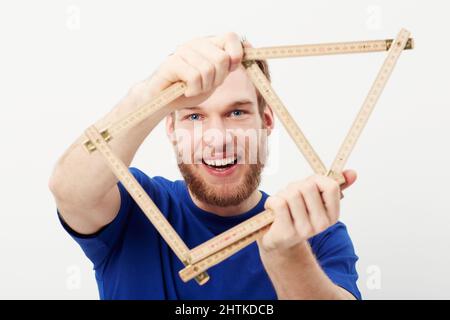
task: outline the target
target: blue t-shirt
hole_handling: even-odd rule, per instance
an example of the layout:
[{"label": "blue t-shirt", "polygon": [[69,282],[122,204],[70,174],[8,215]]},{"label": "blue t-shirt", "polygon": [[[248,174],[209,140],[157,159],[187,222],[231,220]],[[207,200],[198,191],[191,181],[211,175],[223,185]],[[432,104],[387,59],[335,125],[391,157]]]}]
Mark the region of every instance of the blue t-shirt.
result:
[{"label": "blue t-shirt", "polygon": [[[86,255],[93,263],[100,296],[101,299],[276,299],[276,293],[260,259],[257,243],[253,243],[221,263],[209,269],[210,280],[203,286],[198,285],[194,279],[186,283],[181,280],[178,273],[184,266],[171,250],[119,181],[121,201],[120,210],[114,220],[98,232],[87,236],[78,234],[60,219],[64,227],[80,246]],[[201,209],[192,201],[184,180],[171,181],[159,176],[151,178],[137,168],[130,168],[130,172],[134,175],[190,249],[261,212],[268,195],[262,191],[262,197],[258,204],[248,212],[233,217],[222,217]],[[351,240],[343,223],[339,222],[308,240],[313,251],[323,270],[334,283],[344,288],[356,297],[361,298],[356,282],[358,277],[355,266],[357,260]]]}]

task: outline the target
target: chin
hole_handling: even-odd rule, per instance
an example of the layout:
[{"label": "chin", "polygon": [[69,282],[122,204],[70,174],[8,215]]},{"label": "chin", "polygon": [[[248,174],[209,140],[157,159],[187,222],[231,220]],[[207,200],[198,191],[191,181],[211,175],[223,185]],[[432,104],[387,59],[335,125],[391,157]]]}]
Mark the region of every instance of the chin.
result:
[{"label": "chin", "polygon": [[[231,181],[222,181],[222,183],[211,183],[205,180],[204,181],[204,182],[209,188],[213,193],[220,194],[220,196],[225,197],[231,196],[235,194],[241,185],[242,186],[243,182],[241,178],[237,179],[235,179]],[[229,179],[224,179],[227,180],[231,180]]]},{"label": "chin", "polygon": [[189,188],[198,200],[202,201],[211,205],[220,206],[220,207],[238,205],[252,194],[259,185],[262,165],[247,165],[241,164],[237,165],[233,173],[225,175],[218,174],[206,169],[203,164],[199,165],[195,165],[179,164],[180,170]]}]

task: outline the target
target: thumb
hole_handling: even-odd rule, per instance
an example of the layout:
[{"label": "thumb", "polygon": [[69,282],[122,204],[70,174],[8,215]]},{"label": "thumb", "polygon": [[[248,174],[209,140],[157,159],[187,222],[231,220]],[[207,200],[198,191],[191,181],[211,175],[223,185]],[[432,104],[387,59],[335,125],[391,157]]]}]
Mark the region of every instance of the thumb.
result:
[{"label": "thumb", "polygon": [[355,170],[353,170],[349,169],[351,170],[346,170],[342,172],[346,181],[346,182],[341,185],[341,190],[343,190],[347,188],[353,184],[356,180],[357,178],[357,174]]}]

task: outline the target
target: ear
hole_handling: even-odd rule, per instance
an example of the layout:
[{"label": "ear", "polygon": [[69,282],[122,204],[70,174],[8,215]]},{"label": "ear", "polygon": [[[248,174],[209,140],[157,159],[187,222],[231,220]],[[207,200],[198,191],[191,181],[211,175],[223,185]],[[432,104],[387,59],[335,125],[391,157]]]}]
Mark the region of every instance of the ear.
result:
[{"label": "ear", "polygon": [[173,143],[173,136],[175,128],[175,112],[173,112],[166,116],[166,120],[165,124],[166,128],[166,134],[170,141]]},{"label": "ear", "polygon": [[262,119],[263,122],[267,131],[267,134],[270,135],[274,127],[274,117],[272,108],[267,104],[266,105],[263,112]]}]

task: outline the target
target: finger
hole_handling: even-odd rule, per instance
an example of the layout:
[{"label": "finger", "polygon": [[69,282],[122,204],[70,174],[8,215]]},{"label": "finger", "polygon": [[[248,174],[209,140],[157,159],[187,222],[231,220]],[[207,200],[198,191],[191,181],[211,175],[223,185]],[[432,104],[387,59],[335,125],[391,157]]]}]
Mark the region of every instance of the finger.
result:
[{"label": "finger", "polygon": [[357,179],[357,175],[356,171],[352,170],[346,170],[342,172],[346,181],[345,183],[341,185],[341,190],[343,190],[347,188],[353,184],[356,180]]},{"label": "finger", "polygon": [[168,62],[168,72],[171,76],[171,79],[167,79],[168,81],[173,82],[180,80],[180,79],[186,83],[187,87],[185,94],[186,97],[189,97],[197,95],[202,92],[201,91],[202,86],[201,81],[201,74],[194,68],[177,55],[173,55]]},{"label": "finger", "polygon": [[266,201],[265,208],[273,211],[275,215],[274,220],[269,230],[263,239],[263,242],[266,248],[273,249],[277,246],[283,245],[283,240],[286,239],[293,238],[296,232],[294,228],[293,222],[288,207],[287,202],[283,198],[276,196],[270,196]]},{"label": "finger", "polygon": [[312,236],[312,227],[308,215],[307,208],[302,195],[298,188],[295,184],[291,184],[286,191],[283,191],[281,195],[285,198],[288,204],[289,210],[297,233],[302,239],[306,239]]},{"label": "finger", "polygon": [[329,219],[327,215],[325,207],[318,187],[316,183],[312,179],[308,179],[302,183],[300,189],[305,202],[312,227],[315,233],[321,232],[327,228],[329,224]]},{"label": "finger", "polygon": [[199,71],[201,75],[202,79],[202,90],[207,91],[211,90],[213,86],[215,74],[215,66],[197,52],[188,46],[187,45],[180,48],[179,53],[182,58],[193,67]]},{"label": "finger", "polygon": [[222,36],[217,36],[213,35],[206,38],[212,42],[212,43],[221,49],[224,49],[225,42],[225,38]]},{"label": "finger", "polygon": [[238,67],[242,60],[243,54],[243,49],[242,44],[238,35],[234,33],[228,33],[224,36],[225,40],[224,49],[228,54],[230,57],[230,65],[229,72],[233,71]]},{"label": "finger", "polygon": [[316,183],[322,198],[326,213],[328,217],[331,224],[334,224],[339,219],[341,191],[338,183],[334,180],[324,176],[318,175],[313,177]]},{"label": "finger", "polygon": [[213,86],[215,87],[221,84],[229,73],[230,61],[230,57],[227,52],[226,52],[210,42],[202,42],[191,48],[196,51],[205,58],[212,63],[215,67],[215,77]]}]

